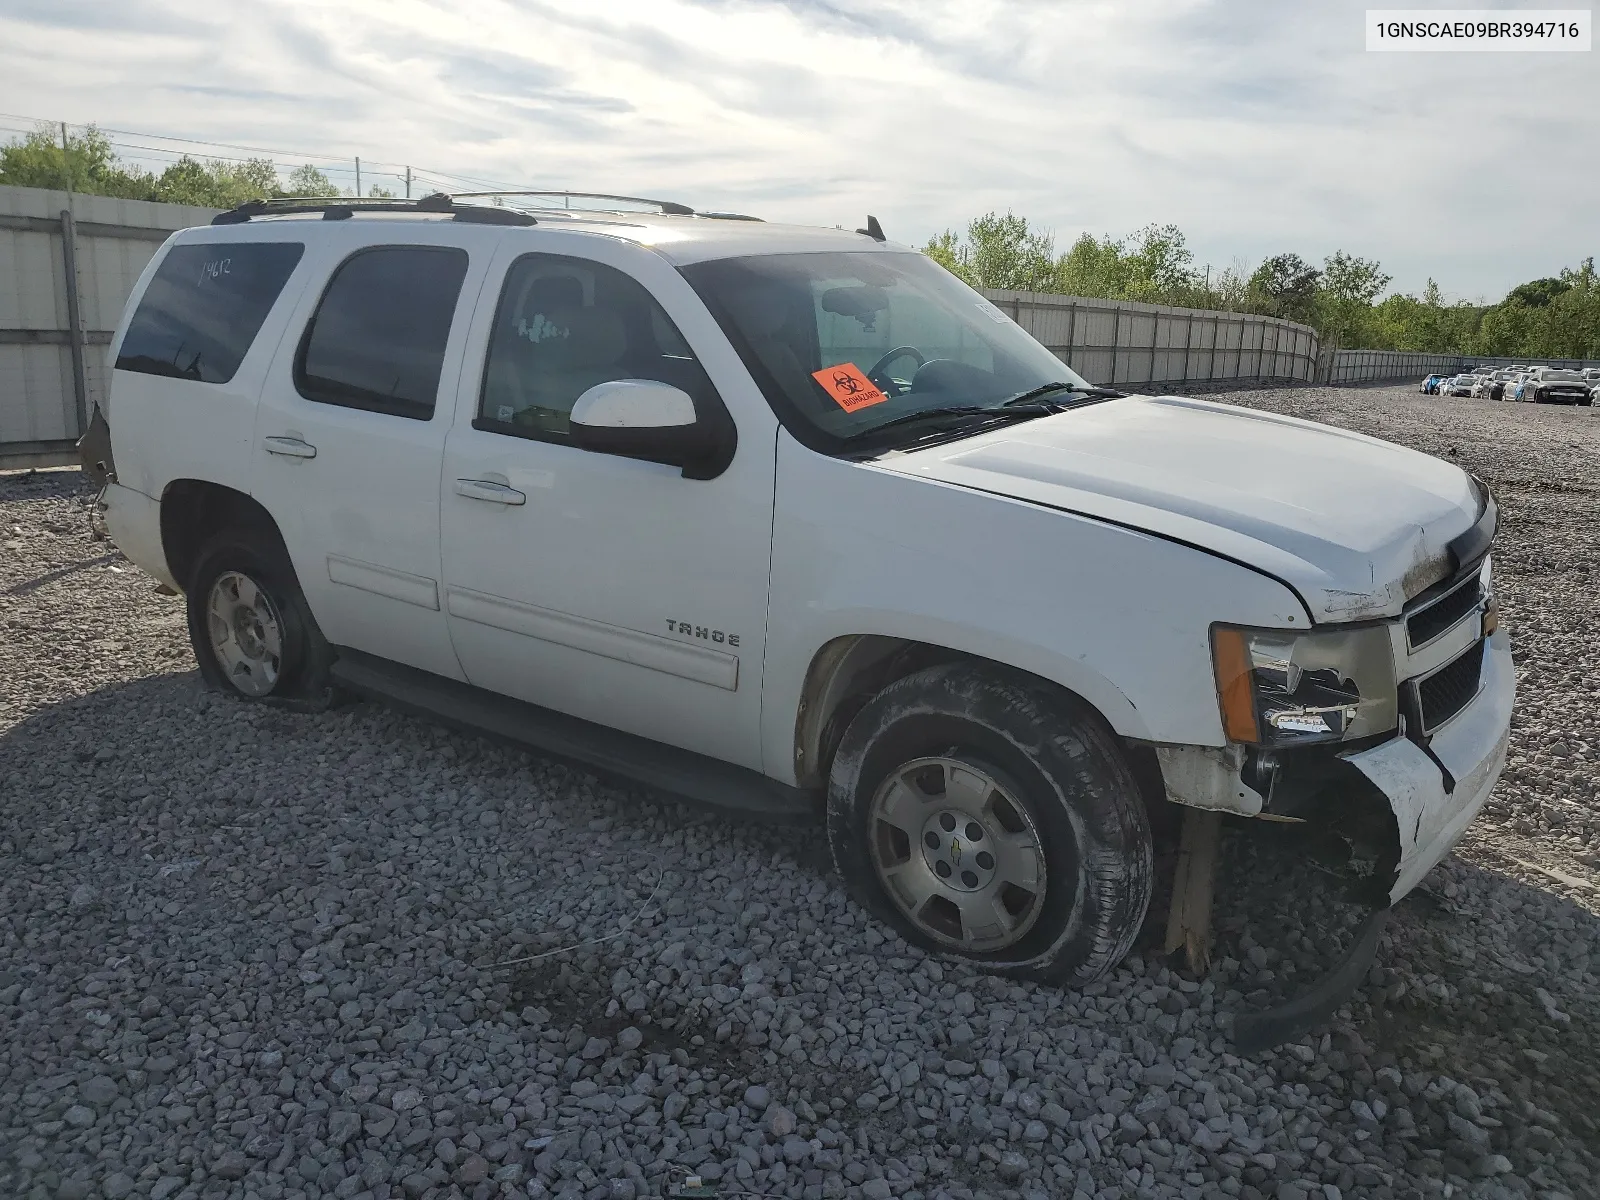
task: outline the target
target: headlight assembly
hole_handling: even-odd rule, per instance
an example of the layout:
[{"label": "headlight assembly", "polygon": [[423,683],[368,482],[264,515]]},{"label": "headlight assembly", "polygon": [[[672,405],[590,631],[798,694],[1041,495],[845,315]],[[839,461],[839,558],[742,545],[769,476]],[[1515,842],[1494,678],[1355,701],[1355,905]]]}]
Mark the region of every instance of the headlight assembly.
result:
[{"label": "headlight assembly", "polygon": [[1389,628],[1382,625],[1303,633],[1286,630],[1264,630],[1215,625],[1212,632],[1214,666],[1225,731],[1232,742],[1278,746],[1344,741],[1392,731],[1397,725],[1398,703]]}]

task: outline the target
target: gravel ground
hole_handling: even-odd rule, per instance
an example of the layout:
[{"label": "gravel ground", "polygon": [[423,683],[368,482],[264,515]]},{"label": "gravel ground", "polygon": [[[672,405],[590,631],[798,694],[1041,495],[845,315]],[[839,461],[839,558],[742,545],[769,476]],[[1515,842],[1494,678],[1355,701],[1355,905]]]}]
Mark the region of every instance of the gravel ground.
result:
[{"label": "gravel ground", "polygon": [[1316,417],[1455,457],[1491,482],[1505,517],[1497,568],[1522,680],[1510,769],[1471,836],[1393,918],[1368,983],[1323,1035],[1243,1060],[1229,1051],[1231,1014],[1314,975],[1353,919],[1323,876],[1259,839],[1237,834],[1226,842],[1214,970],[1201,984],[1168,971],[1146,942],[1107,982],[1079,993],[1004,983],[910,949],[853,907],[830,872],[821,832],[735,823],[362,703],[307,717],[202,693],[184,641],[181,605],[86,534],[86,496],[72,471],[0,478],[0,1196],[660,1196],[698,1173],[723,1196],[857,1197],[1599,1195],[1600,802],[1595,801],[1600,642],[1591,619],[1600,418],[1591,412],[1420,398],[1405,389],[1240,392],[1236,402]]}]

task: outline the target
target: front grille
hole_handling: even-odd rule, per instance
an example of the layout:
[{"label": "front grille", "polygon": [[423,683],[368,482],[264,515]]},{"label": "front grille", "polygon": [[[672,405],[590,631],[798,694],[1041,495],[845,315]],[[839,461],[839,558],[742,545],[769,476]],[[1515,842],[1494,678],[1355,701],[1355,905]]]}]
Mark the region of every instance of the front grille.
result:
[{"label": "front grille", "polygon": [[1430,733],[1444,724],[1469,704],[1478,693],[1484,650],[1484,641],[1480,640],[1460,656],[1416,685],[1424,734]]},{"label": "front grille", "polygon": [[1448,630],[1479,606],[1481,598],[1481,583],[1478,575],[1474,574],[1451,591],[1407,618],[1406,625],[1408,642],[1412,650],[1421,647]]}]

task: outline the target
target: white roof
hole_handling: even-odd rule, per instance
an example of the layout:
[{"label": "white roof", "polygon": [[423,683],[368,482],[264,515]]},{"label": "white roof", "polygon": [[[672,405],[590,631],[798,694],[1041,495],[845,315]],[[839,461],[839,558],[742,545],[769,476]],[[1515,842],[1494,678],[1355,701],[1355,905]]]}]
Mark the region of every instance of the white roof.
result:
[{"label": "white roof", "polygon": [[[553,228],[596,234],[650,247],[677,265],[745,255],[829,251],[882,252],[914,252],[914,248],[893,242],[881,242],[851,230],[694,215],[688,216],[641,212],[590,211],[522,208],[536,218],[536,226],[495,226],[514,237],[530,229]],[[297,213],[287,212],[258,215],[245,224],[206,227],[231,238],[248,229],[281,228],[287,224],[320,225],[320,212]],[[396,208],[394,212],[355,211],[348,221],[396,221],[452,222],[451,215]]]},{"label": "white roof", "polygon": [[676,264],[747,255],[817,251],[905,251],[912,248],[890,242],[880,242],[852,230],[699,216],[685,216],[650,213],[587,213],[574,210],[531,210],[539,222],[606,235],[652,247]]}]

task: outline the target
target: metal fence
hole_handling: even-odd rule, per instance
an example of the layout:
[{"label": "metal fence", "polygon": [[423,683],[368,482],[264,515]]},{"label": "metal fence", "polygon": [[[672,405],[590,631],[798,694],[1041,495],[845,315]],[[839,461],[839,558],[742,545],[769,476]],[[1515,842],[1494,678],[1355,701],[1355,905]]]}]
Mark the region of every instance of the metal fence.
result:
[{"label": "metal fence", "polygon": [[1095,384],[1178,386],[1224,380],[1273,380],[1311,382],[1316,377],[1319,345],[1315,331],[1306,326],[1267,316],[1017,291],[987,290],[983,294],[1072,368]]},{"label": "metal fence", "polygon": [[1336,384],[1386,381],[1415,377],[1419,379],[1433,372],[1456,372],[1472,361],[1461,356],[1403,352],[1356,350],[1336,350],[1325,382]]},{"label": "metal fence", "polygon": [[[138,276],[170,231],[208,223],[217,210],[0,185],[0,468],[73,461],[72,446],[109,382],[104,350]],[[1028,292],[991,290],[984,295],[1076,371],[1097,384],[1169,389],[1245,380],[1346,384],[1410,378],[1472,364],[1512,365],[1514,360],[1324,348],[1310,327],[1267,316]],[[1597,363],[1540,359],[1546,365],[1580,367]]]},{"label": "metal fence", "polygon": [[1531,367],[1544,366],[1572,370],[1582,370],[1586,368],[1600,368],[1600,359],[1557,359],[1476,357],[1466,359],[1467,365],[1500,367],[1523,366]]},{"label": "metal fence", "polygon": [[1600,360],[1478,357],[1391,351],[1341,350],[1335,352],[1326,382],[1333,384],[1388,381],[1412,378],[1418,379],[1435,372],[1458,372],[1469,366],[1545,366],[1573,369],[1600,367]]},{"label": "metal fence", "polygon": [[103,394],[108,381],[105,351],[127,298],[145,265],[172,230],[207,223],[217,210],[83,195],[53,190],[0,186],[0,467],[73,462],[72,445],[83,429],[87,411]]}]

